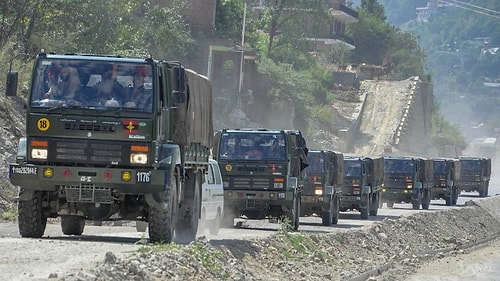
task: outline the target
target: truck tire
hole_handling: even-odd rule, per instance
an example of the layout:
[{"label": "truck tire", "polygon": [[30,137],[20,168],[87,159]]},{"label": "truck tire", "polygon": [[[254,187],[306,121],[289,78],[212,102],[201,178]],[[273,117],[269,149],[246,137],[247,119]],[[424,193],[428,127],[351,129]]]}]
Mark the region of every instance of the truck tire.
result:
[{"label": "truck tire", "polygon": [[361,214],[361,219],[366,220],[368,219],[369,215],[370,205],[371,197],[368,195],[364,201],[364,205],[366,206],[360,206],[360,208],[359,210]]},{"label": "truck tire", "polygon": [[488,196],[488,186],[484,186],[482,190],[479,191],[479,197],[483,197],[483,198]]},{"label": "truck tire", "polygon": [[453,196],[451,195],[449,196],[445,196],[445,200],[446,206],[452,206],[452,202],[453,198],[452,198]]},{"label": "truck tire", "polygon": [[422,195],[420,191],[417,196],[417,198],[413,198],[412,201],[412,208],[416,210],[420,209],[420,207],[422,203]]},{"label": "truck tire", "polygon": [[427,210],[429,209],[430,205],[431,198],[430,194],[430,190],[425,190],[424,193],[422,200],[422,209]]},{"label": "truck tire", "polygon": [[149,206],[149,216],[148,220],[149,234],[149,240],[153,243],[170,243],[173,238],[175,230],[175,224],[178,205],[177,200],[177,187],[178,189],[175,178],[173,176],[167,189],[157,194],[162,203],[155,206]]},{"label": "truck tire", "polygon": [[293,230],[297,231],[299,227],[300,221],[301,198],[301,196],[299,193],[295,198],[294,202],[294,206],[292,224]]},{"label": "truck tire", "polygon": [[61,216],[61,227],[63,234],[68,235],[80,235],[83,233],[85,225],[85,220],[84,218],[80,216],[68,215],[65,215]]},{"label": "truck tire", "polygon": [[[25,201],[23,200],[18,202],[18,224],[20,235],[23,237],[38,238],[42,237],[45,231],[46,226],[47,222],[47,218],[43,212],[42,201],[42,193],[39,191],[34,191],[30,200]],[[22,187],[19,192],[19,197],[21,197],[25,191]]]},{"label": "truck tire", "polygon": [[458,191],[457,187],[453,187],[455,188],[452,188],[452,200],[451,204],[452,206],[456,206],[460,192]]},{"label": "truck tire", "polygon": [[234,216],[229,208],[225,206],[224,209],[222,220],[222,227],[227,228],[233,228],[234,226]]},{"label": "truck tire", "polygon": [[175,229],[175,236],[174,240],[176,243],[185,244],[195,240],[197,232],[201,209],[201,173],[196,171],[188,171],[185,186],[185,193],[184,200],[181,204],[181,206]]},{"label": "truck tire", "polygon": [[146,231],[148,226],[147,222],[141,221],[136,221],[136,231],[139,232],[144,232]]},{"label": "truck tire", "polygon": [[322,217],[321,215],[322,221],[322,225],[325,226],[331,226],[332,224],[334,209],[334,202],[332,197],[329,203],[329,207],[327,211],[322,212]]},{"label": "truck tire", "polygon": [[371,206],[369,214],[371,216],[377,216],[378,212],[380,197],[378,193],[372,195],[372,202],[370,206]]},{"label": "truck tire", "polygon": [[210,234],[214,235],[218,235],[218,233],[222,223],[222,214],[220,209],[218,209],[217,212],[216,218],[212,221],[211,222],[209,226],[209,230]]},{"label": "truck tire", "polygon": [[334,225],[338,224],[340,211],[340,201],[339,197],[336,197],[334,201],[335,202],[334,207],[334,209],[332,219],[332,224]]}]

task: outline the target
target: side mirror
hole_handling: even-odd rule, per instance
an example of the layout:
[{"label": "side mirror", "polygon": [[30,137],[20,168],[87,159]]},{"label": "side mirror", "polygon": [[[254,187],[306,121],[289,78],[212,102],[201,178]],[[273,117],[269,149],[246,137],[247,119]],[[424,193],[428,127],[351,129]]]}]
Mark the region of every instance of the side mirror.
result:
[{"label": "side mirror", "polygon": [[7,75],[6,88],[6,96],[16,96],[17,92],[18,76],[18,72],[16,71],[9,71]]},{"label": "side mirror", "polygon": [[173,68],[173,84],[174,82],[173,89],[174,91],[183,92],[185,92],[186,91],[185,86],[185,71],[184,67],[181,66],[177,66]]}]

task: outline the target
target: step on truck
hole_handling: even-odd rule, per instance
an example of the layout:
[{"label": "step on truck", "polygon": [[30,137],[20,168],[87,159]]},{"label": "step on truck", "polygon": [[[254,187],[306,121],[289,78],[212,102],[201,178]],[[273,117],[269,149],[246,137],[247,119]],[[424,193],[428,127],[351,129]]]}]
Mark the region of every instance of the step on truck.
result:
[{"label": "step on truck", "polygon": [[371,157],[353,156],[344,156],[344,181],[342,187],[341,205],[340,210],[343,212],[354,210],[360,211],[361,219],[367,219],[371,216],[376,216],[378,212],[384,174],[384,159],[381,157]]},{"label": "step on truck", "polygon": [[413,209],[420,209],[420,205],[424,209],[428,209],[430,204],[433,181],[433,163],[432,159],[417,157],[384,156],[384,176],[382,192],[382,204],[385,203],[389,208],[393,207],[394,203],[411,203]]},{"label": "step on truck", "polygon": [[459,160],[454,158],[432,158],[433,162],[434,170],[434,177],[433,184],[431,200],[437,200],[441,199],[445,200],[445,204],[448,206],[455,206],[459,197],[458,182],[460,178],[460,169],[461,165]]},{"label": "step on truck", "polygon": [[[20,139],[15,163],[9,165],[9,178],[13,184],[19,186],[18,207],[19,230],[22,237],[43,237],[48,218],[60,217],[62,232],[68,235],[82,235],[86,221],[128,220],[148,222],[150,242],[190,241],[195,239],[200,213],[202,181],[209,162],[209,151],[213,138],[211,100],[212,96],[211,85],[207,78],[183,67],[179,62],[162,61],[149,58],[126,58],[115,56],[64,54],[48,54],[42,51],[35,58],[26,111],[26,136]],[[7,96],[16,96],[18,72],[9,71],[7,81]],[[139,101],[133,95],[135,87],[144,95]]]},{"label": "step on truck", "polygon": [[214,156],[219,164],[223,179],[224,195],[223,227],[234,227],[234,218],[243,218],[255,220],[268,219],[272,220],[288,218],[293,229],[298,230],[301,205],[301,194],[303,186],[304,170],[307,165],[307,149],[305,140],[300,132],[296,130],[249,129],[224,129],[216,133],[215,140]]},{"label": "step on truck", "polygon": [[459,158],[461,166],[460,181],[459,179],[458,189],[459,193],[463,191],[468,192],[473,192],[475,191],[479,193],[479,197],[487,197],[489,190],[489,184],[491,173],[491,159],[483,157],[463,156]]},{"label": "step on truck", "polygon": [[338,223],[340,206],[340,193],[343,180],[343,154],[339,152],[324,150],[309,150],[307,160],[309,165],[306,169],[306,176],[304,182],[304,186],[301,197],[301,216],[318,216],[322,218],[322,225],[327,226]]}]

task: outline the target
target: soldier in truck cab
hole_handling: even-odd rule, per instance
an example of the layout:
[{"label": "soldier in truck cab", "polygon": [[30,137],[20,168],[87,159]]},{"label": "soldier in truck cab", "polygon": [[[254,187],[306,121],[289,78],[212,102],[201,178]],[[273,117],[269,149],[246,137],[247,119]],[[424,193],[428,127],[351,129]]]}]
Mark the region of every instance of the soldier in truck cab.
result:
[{"label": "soldier in truck cab", "polygon": [[135,73],[133,83],[133,87],[129,87],[128,92],[129,90],[127,102],[124,106],[130,108],[137,108],[146,110],[150,112],[152,111],[152,91],[144,87],[145,78],[146,76],[146,69],[140,67]]},{"label": "soldier in truck cab", "polygon": [[54,73],[48,74],[56,77],[54,80],[56,80],[54,85],[52,85],[44,96],[45,99],[48,99],[64,101],[78,103],[76,100],[77,99],[76,95],[80,88],[81,87],[77,69],[73,67],[63,66],[58,72],[57,77]]},{"label": "soldier in truck cab", "polygon": [[93,88],[94,94],[94,103],[100,106],[113,107],[119,107],[122,103],[122,98],[125,93],[124,88],[117,80],[117,64],[110,64],[105,66],[103,71],[101,75],[101,81],[96,84]]}]

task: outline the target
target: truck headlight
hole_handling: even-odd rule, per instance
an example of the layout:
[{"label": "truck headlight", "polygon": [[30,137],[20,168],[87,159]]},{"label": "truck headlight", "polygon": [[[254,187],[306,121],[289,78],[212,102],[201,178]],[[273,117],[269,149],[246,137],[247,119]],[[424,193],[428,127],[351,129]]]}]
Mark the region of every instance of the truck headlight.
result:
[{"label": "truck headlight", "polygon": [[45,160],[47,159],[48,151],[46,148],[33,148],[31,151],[31,155],[32,159],[41,159]]},{"label": "truck headlight", "polygon": [[148,159],[148,155],[145,153],[131,153],[130,156],[130,163],[133,164],[147,164]]}]

